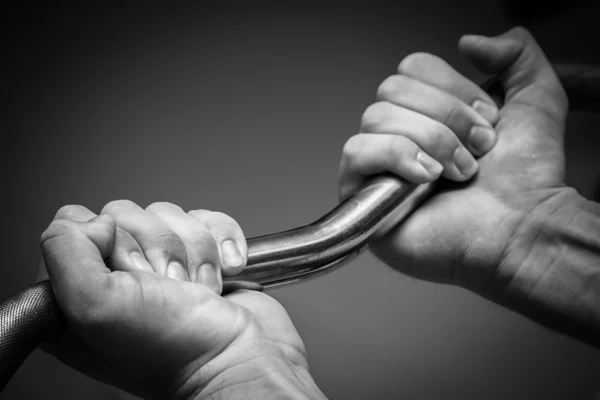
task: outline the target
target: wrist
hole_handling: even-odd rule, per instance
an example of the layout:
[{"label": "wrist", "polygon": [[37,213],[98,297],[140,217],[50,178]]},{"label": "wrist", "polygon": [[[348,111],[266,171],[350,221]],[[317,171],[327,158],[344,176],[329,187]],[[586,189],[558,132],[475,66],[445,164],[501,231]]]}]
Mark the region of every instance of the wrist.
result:
[{"label": "wrist", "polygon": [[283,399],[304,400],[327,399],[317,386],[309,372],[304,356],[294,351],[288,351],[284,352],[271,345],[260,345],[244,346],[240,344],[232,347],[209,362],[188,375],[185,383],[177,392],[176,399],[210,400],[215,399]]},{"label": "wrist", "polygon": [[195,396],[193,400],[232,399],[278,399],[301,400],[326,399],[324,395],[319,390],[307,369],[293,364],[286,360],[274,357],[266,357],[235,366],[219,375],[199,393]]},{"label": "wrist", "polygon": [[524,216],[503,255],[490,285],[481,294],[493,301],[520,313],[546,326],[594,345],[600,345],[600,206],[585,199],[572,188],[559,189]]}]

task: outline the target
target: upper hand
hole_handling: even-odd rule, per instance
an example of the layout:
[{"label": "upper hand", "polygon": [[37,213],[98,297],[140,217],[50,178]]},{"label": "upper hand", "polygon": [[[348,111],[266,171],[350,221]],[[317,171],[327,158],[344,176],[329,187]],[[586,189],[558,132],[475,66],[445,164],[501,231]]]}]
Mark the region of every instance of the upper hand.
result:
[{"label": "upper hand", "polygon": [[63,207],[42,236],[43,268],[47,270],[58,304],[66,320],[67,329],[63,337],[45,345],[45,349],[65,363],[90,376],[145,398],[186,397],[198,394],[199,390],[216,392],[236,383],[234,379],[249,378],[239,371],[247,366],[253,372],[252,378],[259,382],[265,369],[256,368],[255,363],[273,360],[305,373],[306,365],[304,345],[283,307],[264,293],[240,290],[221,298],[222,274],[240,273],[246,262],[246,241],[238,224],[231,218],[221,213],[199,210],[187,213],[171,203],[155,203],[144,210],[130,201],[116,201],[106,205],[99,217],[81,205]]},{"label": "upper hand", "polygon": [[499,75],[505,91],[504,105],[499,111],[488,95],[442,60],[429,54],[413,54],[403,60],[396,75],[386,80],[378,91],[379,102],[368,108],[363,117],[360,134],[350,139],[345,146],[341,164],[340,192],[342,198],[349,196],[367,176],[388,170],[413,183],[431,182],[441,175],[460,184],[449,185],[425,203],[404,222],[371,247],[375,255],[391,266],[416,277],[468,286],[476,290],[492,280],[508,281],[516,274],[515,265],[505,262],[528,244],[514,244],[520,237],[519,227],[546,203],[559,208],[574,192],[564,185],[564,154],[563,143],[565,119],[568,108],[567,97],[549,62],[532,36],[523,28],[515,28],[497,37],[465,36],[459,42],[460,51],[477,67],[487,73]]}]

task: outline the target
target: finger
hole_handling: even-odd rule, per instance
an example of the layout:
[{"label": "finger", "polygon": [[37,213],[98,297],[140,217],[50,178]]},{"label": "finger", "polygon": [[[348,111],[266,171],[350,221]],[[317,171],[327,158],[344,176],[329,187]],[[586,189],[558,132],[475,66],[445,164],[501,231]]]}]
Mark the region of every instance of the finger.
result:
[{"label": "finger", "polygon": [[361,126],[361,132],[370,133],[379,133],[404,136],[412,141],[425,152],[444,166],[443,175],[449,179],[457,181],[464,181],[471,178],[478,169],[478,164],[474,158],[450,129],[442,124],[428,117],[418,113],[392,104],[388,102],[379,102],[369,106],[363,115]]},{"label": "finger", "polygon": [[[139,245],[131,235],[117,227],[115,234],[115,238],[113,250],[108,260],[107,266],[112,270],[129,271],[140,271],[153,272],[152,267],[145,258]],[[82,222],[86,222],[95,217],[97,215],[85,207],[77,205],[71,205],[60,208],[53,219],[65,219]]]},{"label": "finger", "polygon": [[61,219],[65,219],[80,222],[86,222],[98,216],[95,213],[83,206],[79,205],[68,205],[60,208],[54,216],[53,220]]},{"label": "finger", "polygon": [[229,276],[235,275],[243,270],[247,261],[247,245],[244,233],[238,223],[232,217],[220,212],[214,212],[207,210],[191,210],[189,215],[200,221],[207,226],[219,247],[220,256],[222,261],[224,275]]},{"label": "finger", "polygon": [[192,217],[186,213],[179,207],[173,204],[165,202],[158,202],[152,204],[146,208],[146,211],[161,219],[168,227],[180,237],[185,246],[188,257],[188,273],[190,280],[208,287],[218,294],[222,292],[221,264],[217,245],[207,226],[200,221]]},{"label": "finger", "polygon": [[118,200],[109,203],[103,208],[102,213],[110,215],[116,222],[119,227],[130,234],[140,246],[146,259],[150,264],[155,272],[178,280],[188,280],[187,269],[187,255],[185,246],[181,239],[158,217],[142,209],[136,204],[127,200]]},{"label": "finger", "polygon": [[555,129],[555,126],[563,127],[568,107],[568,100],[564,90],[553,68],[534,38],[527,30],[518,27],[492,38],[474,35],[463,36],[459,42],[459,48],[474,65],[486,73],[499,74],[505,91],[505,109],[516,117],[515,109],[525,109],[520,116],[529,119],[533,116],[538,115],[552,124],[554,129],[541,130],[547,135],[555,134],[558,130],[562,133],[563,129]]},{"label": "finger", "polygon": [[87,222],[80,222],[68,219],[55,219],[42,235],[41,240],[42,253],[47,267],[55,295],[62,311],[75,318],[78,311],[87,312],[91,309],[100,309],[104,306],[106,297],[112,286],[110,282],[110,271],[104,263],[104,259],[110,256],[114,244],[116,225],[110,216],[101,215]]},{"label": "finger", "polygon": [[495,145],[496,135],[491,124],[472,108],[458,98],[438,88],[404,75],[395,75],[386,79],[378,88],[377,97],[378,101],[386,101],[427,116],[447,126],[473,154],[481,156],[488,152]]},{"label": "finger", "polygon": [[427,84],[438,88],[456,97],[471,107],[492,125],[496,123],[499,115],[497,106],[491,97],[481,88],[476,84],[462,75],[441,58],[431,54],[425,53],[414,53],[404,58],[398,66],[398,71],[401,75],[405,75]]},{"label": "finger", "polygon": [[352,136],[345,144],[341,161],[340,176],[340,198],[344,200],[354,193],[364,182],[369,176],[387,171],[397,175],[412,183],[419,184],[429,182],[437,178],[442,171],[442,166],[411,140],[403,136],[380,134],[363,134]]},{"label": "finger", "polygon": [[[85,207],[80,205],[67,205],[60,208],[54,216],[53,221],[63,219],[81,222],[86,222],[93,218],[97,216],[97,215]],[[45,263],[43,256],[40,261],[40,264],[36,281],[37,282],[48,279],[49,277],[47,269]]]},{"label": "finger", "polygon": [[116,271],[133,272],[148,272],[155,273],[153,268],[146,258],[142,249],[132,235],[122,229],[117,227],[113,251],[108,260],[107,266],[112,270]]}]

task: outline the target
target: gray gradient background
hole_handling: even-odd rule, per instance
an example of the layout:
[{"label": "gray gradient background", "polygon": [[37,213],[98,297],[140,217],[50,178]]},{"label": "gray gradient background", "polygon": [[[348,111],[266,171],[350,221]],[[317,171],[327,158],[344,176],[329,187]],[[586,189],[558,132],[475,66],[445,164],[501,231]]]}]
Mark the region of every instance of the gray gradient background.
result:
[{"label": "gray gradient background", "polygon": [[[458,55],[455,44],[462,33],[499,34],[517,21],[492,0],[446,2],[423,0],[393,7],[372,3],[360,7],[242,7],[230,4],[217,8],[179,6],[24,10],[5,13],[7,66],[4,76],[6,122],[2,149],[3,253],[0,293],[3,297],[34,281],[39,260],[39,236],[61,205],[77,203],[97,212],[111,199],[130,199],[144,207],[154,201],[171,201],[186,209],[203,208],[224,211],[238,220],[249,238],[310,223],[336,204],[339,155],[346,139],[357,132],[361,112],[374,100],[375,89],[405,55],[418,50],[441,55],[471,79],[483,78]],[[472,399],[593,399],[600,391],[600,352],[539,327],[529,321],[462,290],[418,281],[397,274],[366,254],[348,266],[323,278],[270,292],[287,308],[307,345],[312,372],[319,386],[331,399]],[[105,399],[106,387],[62,365],[41,351],[29,358],[1,397],[7,399],[28,398]],[[552,58],[598,62],[598,53],[589,51],[599,34],[591,9],[565,11],[529,26]],[[587,196],[595,196],[599,179],[597,115],[572,114],[567,142],[569,182]]]}]

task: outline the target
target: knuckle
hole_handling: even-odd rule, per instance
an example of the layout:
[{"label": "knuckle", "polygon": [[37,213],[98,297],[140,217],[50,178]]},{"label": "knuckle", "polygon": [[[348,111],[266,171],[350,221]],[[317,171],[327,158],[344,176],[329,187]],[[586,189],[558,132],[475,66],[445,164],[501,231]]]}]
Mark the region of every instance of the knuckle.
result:
[{"label": "knuckle", "polygon": [[40,240],[42,248],[46,248],[52,242],[58,238],[63,237],[67,235],[72,234],[73,228],[69,220],[57,219],[52,222],[44,231],[41,236]]},{"label": "knuckle", "polygon": [[387,117],[388,112],[390,103],[383,101],[379,101],[368,106],[362,116],[361,121],[361,130],[365,131],[376,132]]},{"label": "knuckle", "polygon": [[518,25],[512,28],[509,32],[510,35],[518,40],[526,43],[531,41],[533,38],[533,36],[529,30],[523,26]]},{"label": "knuckle", "polygon": [[138,208],[139,206],[135,203],[129,200],[123,199],[119,199],[121,200],[115,200],[111,201],[104,206],[101,213],[109,213],[112,211],[120,209],[125,209]]},{"label": "knuckle", "polygon": [[190,239],[190,241],[201,253],[213,247],[216,248],[216,242],[212,234],[207,230],[198,230]]},{"label": "knuckle", "polygon": [[446,125],[439,123],[431,123],[423,127],[422,135],[424,136],[424,141],[427,143],[438,143],[442,144],[444,143],[448,143],[450,138],[454,137],[453,132]]},{"label": "knuckle", "polygon": [[210,231],[206,228],[202,229],[200,228],[190,232],[190,236],[185,239],[190,246],[191,251],[188,255],[188,263],[195,259],[206,260],[211,260],[216,263],[218,263],[219,257],[218,258],[219,252],[216,239]]},{"label": "knuckle", "polygon": [[460,143],[458,139],[448,128],[442,125],[434,125],[425,129],[425,134],[426,138],[425,143],[424,150],[432,155],[439,160],[452,159],[455,149]]},{"label": "knuckle", "polygon": [[208,214],[212,213],[212,211],[203,209],[198,209],[194,210],[190,210],[187,214],[196,218],[205,218]]},{"label": "knuckle", "polygon": [[82,215],[88,215],[90,211],[86,207],[79,205],[65,205],[60,208],[57,212],[55,218],[60,219],[70,219],[75,218]]},{"label": "knuckle", "polygon": [[222,224],[230,226],[238,227],[239,225],[236,220],[227,214],[226,214],[222,212],[216,211],[211,213],[211,219],[216,221],[215,222],[215,223],[220,224]]},{"label": "knuckle", "polygon": [[[148,247],[152,248],[155,254],[159,255],[159,258],[168,259],[177,259],[181,261],[185,260],[187,263],[188,257],[185,244],[181,237],[172,231],[163,231],[152,237],[148,244]],[[190,234],[190,238],[185,237],[187,241],[191,243],[195,243],[195,236],[193,241]]]},{"label": "knuckle", "polygon": [[183,212],[183,210],[179,206],[169,202],[155,202],[147,206],[145,210],[152,213],[157,211],[164,210],[173,210]]},{"label": "knuckle", "polygon": [[198,221],[189,225],[185,237],[186,241],[193,243],[201,242],[208,238],[212,237],[209,225],[203,221]]},{"label": "knuckle", "polygon": [[437,57],[429,53],[423,52],[417,52],[408,55],[402,59],[398,66],[398,72],[402,74],[404,73],[409,74],[416,72],[420,70],[426,65],[437,59]]},{"label": "knuckle", "polygon": [[462,115],[464,110],[460,105],[454,103],[449,106],[448,112],[444,115],[442,123],[447,126],[452,126],[456,125],[459,121],[468,119]]},{"label": "knuckle", "polygon": [[186,213],[197,221],[194,225],[200,229],[204,227],[207,231],[211,223],[213,216],[213,211],[201,209],[193,210]]},{"label": "knuckle", "polygon": [[509,30],[504,37],[513,42],[516,46],[529,52],[533,50],[535,52],[539,47],[536,40],[532,34],[529,30],[522,26],[517,26]]},{"label": "knuckle", "polygon": [[387,151],[387,155],[390,163],[395,164],[399,160],[408,156],[412,153],[416,153],[416,144],[410,140],[402,136],[391,136],[389,145],[386,147]]},{"label": "knuckle", "polygon": [[360,133],[349,138],[344,145],[343,150],[343,158],[347,160],[351,164],[357,159],[358,159],[361,153],[364,146],[364,136]]},{"label": "knuckle", "polygon": [[179,235],[169,230],[158,233],[154,238],[154,245],[164,251],[176,251],[181,250],[184,246],[183,242]]},{"label": "knuckle", "polygon": [[402,90],[403,85],[405,78],[401,75],[392,75],[384,80],[379,86],[377,90],[377,99],[389,99],[393,97],[396,93]]}]

